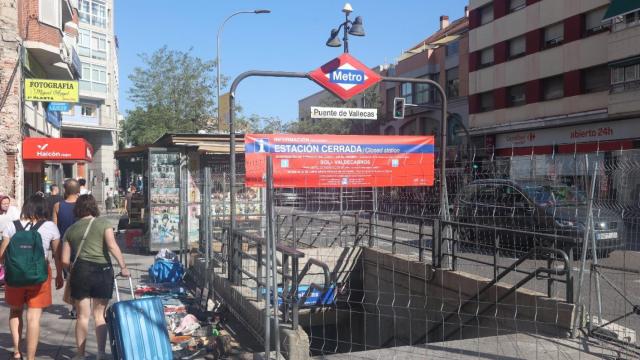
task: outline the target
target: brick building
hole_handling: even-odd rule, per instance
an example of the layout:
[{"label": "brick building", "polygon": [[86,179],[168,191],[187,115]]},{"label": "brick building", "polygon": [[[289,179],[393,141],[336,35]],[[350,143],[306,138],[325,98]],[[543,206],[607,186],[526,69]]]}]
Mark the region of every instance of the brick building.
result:
[{"label": "brick building", "polygon": [[8,194],[16,199],[17,204],[21,203],[25,195],[44,190],[47,181],[62,182],[62,165],[60,161],[38,160],[25,160],[22,143],[24,138],[60,138],[61,113],[49,111],[45,102],[24,101],[22,85],[26,78],[69,80],[78,79],[80,75],[79,60],[75,48],[78,31],[77,1],[69,0],[8,0],[0,3],[0,30],[2,35],[0,45],[0,100],[3,105],[0,111],[0,139],[2,146],[0,157],[0,192]]},{"label": "brick building", "polygon": [[[451,22],[448,16],[441,16],[439,30],[406,52],[398,59],[397,64],[389,66],[383,75],[388,76],[418,78],[426,78],[437,81],[447,92],[449,117],[451,123],[449,132],[455,134],[452,145],[466,142],[463,129],[451,127],[466,127],[468,115],[467,93],[468,85],[468,18],[466,8],[464,17]],[[431,85],[382,83],[381,88],[381,98],[383,99],[384,123],[381,128],[382,134],[393,135],[438,134],[441,120],[440,104],[441,99],[436,89]],[[395,97],[404,97],[407,104],[419,105],[415,107],[405,107],[405,119],[393,119],[393,105]]]},{"label": "brick building", "polygon": [[497,156],[592,153],[602,156],[612,156],[612,151],[637,147],[640,131],[637,125],[640,109],[640,1],[632,8],[620,9],[622,2],[606,0],[572,1],[540,0],[471,0],[469,26],[470,66],[469,89],[470,130],[477,144],[491,148],[495,147]]},{"label": "brick building", "polygon": [[0,51],[0,142],[1,146],[0,153],[0,193],[7,194],[12,197],[21,196],[21,192],[17,190],[17,185],[22,182],[22,177],[18,175],[18,160],[21,138],[20,128],[17,124],[21,116],[20,95],[20,80],[23,74],[19,65],[20,39],[18,32],[18,13],[17,0],[0,2]]}]

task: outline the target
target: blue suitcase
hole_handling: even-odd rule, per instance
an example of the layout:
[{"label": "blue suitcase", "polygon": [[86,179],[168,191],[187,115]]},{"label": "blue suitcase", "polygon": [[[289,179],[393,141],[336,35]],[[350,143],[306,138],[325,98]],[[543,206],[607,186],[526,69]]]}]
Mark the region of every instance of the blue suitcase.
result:
[{"label": "blue suitcase", "polygon": [[160,298],[154,297],[135,299],[131,278],[129,278],[130,287],[133,300],[121,301],[116,284],[116,294],[117,302],[113,304],[107,309],[106,318],[108,328],[113,359],[118,360],[169,360],[173,359],[172,349],[169,338],[164,313],[163,305]]}]

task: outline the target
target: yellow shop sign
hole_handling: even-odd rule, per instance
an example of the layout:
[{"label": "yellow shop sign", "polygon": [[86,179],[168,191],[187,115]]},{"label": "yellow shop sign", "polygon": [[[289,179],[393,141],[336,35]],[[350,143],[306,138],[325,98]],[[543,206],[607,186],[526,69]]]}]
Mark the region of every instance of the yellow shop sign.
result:
[{"label": "yellow shop sign", "polygon": [[25,100],[30,101],[53,102],[60,102],[77,103],[79,100],[79,88],[78,81],[53,80],[43,79],[25,79]]}]

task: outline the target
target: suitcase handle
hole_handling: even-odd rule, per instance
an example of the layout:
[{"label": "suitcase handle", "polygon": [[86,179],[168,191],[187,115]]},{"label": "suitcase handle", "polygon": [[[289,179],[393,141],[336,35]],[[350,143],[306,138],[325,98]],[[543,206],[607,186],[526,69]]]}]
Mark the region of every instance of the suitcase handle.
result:
[{"label": "suitcase handle", "polygon": [[[114,276],[114,280],[116,291],[116,299],[118,303],[120,300],[120,298],[118,286],[118,280],[117,282],[118,277],[124,277],[119,273]],[[135,297],[133,285],[131,276],[129,276],[125,278],[128,278],[130,286],[130,288],[132,299],[135,299]]]}]

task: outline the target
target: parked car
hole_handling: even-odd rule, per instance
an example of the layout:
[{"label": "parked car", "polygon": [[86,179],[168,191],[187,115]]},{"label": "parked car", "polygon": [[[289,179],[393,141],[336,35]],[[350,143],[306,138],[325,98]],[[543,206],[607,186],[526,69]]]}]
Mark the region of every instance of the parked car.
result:
[{"label": "parked car", "polygon": [[[516,233],[512,231],[498,233],[489,229],[470,226],[460,226],[460,233],[470,242],[483,245],[492,244],[498,234],[501,239],[501,246],[514,247],[520,250],[529,249],[536,241],[540,245],[550,246],[553,241],[553,237],[534,235],[538,233],[559,235],[573,240],[560,240],[557,246],[569,253],[573,251],[573,257],[578,259],[587,221],[588,204],[586,195],[572,187],[566,185],[531,181],[518,181],[499,179],[475,180],[463,188],[456,200],[453,209],[453,220],[462,223],[483,225],[498,228],[528,231],[532,234]],[[598,257],[605,257],[614,250],[624,248],[624,223],[620,215],[611,210],[594,206],[593,211],[594,216],[593,223]]]}]

